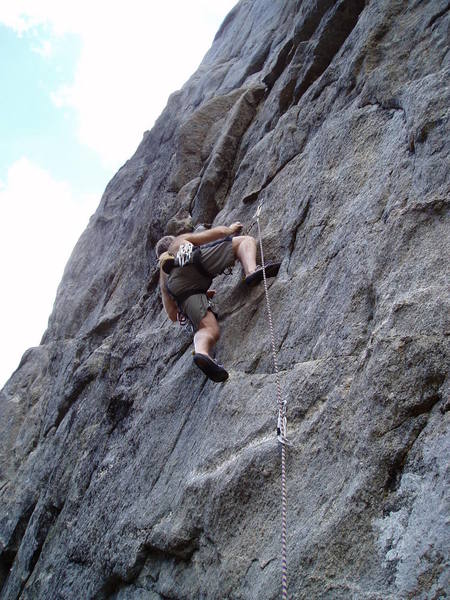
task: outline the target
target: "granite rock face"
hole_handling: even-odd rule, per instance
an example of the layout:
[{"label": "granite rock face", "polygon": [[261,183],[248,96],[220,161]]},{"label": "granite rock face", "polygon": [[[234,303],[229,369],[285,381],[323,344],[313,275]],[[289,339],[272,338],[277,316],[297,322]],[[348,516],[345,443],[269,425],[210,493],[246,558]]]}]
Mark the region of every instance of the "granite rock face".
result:
[{"label": "granite rock face", "polygon": [[192,363],[190,336],[166,318],[160,299],[154,244],[164,233],[186,231],[200,223],[228,224],[239,219],[256,235],[253,216],[260,203],[265,257],[283,260],[279,276],[269,283],[282,384],[288,405],[288,574],[290,599],[446,599],[449,586],[448,467],[449,225],[449,73],[448,0],[241,0],[226,18],[202,64],[183,89],[173,94],[158,121],[107,187],[100,204],[68,262],[41,346],[28,350],[0,396],[0,597],[4,600],[54,599],[175,600],[199,599],[270,600],[280,597],[280,457],[276,434],[276,396],[263,287],[244,290],[239,266],[215,282],[222,334],[217,355],[231,372],[227,384],[208,382]]}]

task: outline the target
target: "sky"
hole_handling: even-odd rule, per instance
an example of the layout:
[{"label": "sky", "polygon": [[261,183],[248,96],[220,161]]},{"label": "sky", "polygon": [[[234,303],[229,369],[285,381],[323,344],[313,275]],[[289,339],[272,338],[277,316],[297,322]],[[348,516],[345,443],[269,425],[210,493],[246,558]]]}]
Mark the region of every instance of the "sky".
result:
[{"label": "sky", "polygon": [[2,0],[0,4],[0,215],[1,222],[0,249],[0,390],[18,365],[25,350],[39,344],[46,327],[64,267],[77,240],[97,207],[106,184],[125,161],[134,153],[145,131],[150,129],[165,106],[169,95],[181,87],[199,65],[223,20],[238,0],[129,0],[122,2],[111,0]]}]

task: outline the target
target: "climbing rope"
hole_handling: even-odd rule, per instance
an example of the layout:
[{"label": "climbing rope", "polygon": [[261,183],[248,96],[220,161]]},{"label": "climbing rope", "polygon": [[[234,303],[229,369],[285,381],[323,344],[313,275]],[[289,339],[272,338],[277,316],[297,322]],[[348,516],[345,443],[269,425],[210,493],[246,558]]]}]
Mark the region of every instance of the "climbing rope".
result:
[{"label": "climbing rope", "polygon": [[282,600],[287,600],[287,501],[286,478],[286,460],[287,430],[286,401],[282,396],[276,351],[275,339],[271,309],[266,275],[260,223],[261,204],[260,204],[255,215],[258,227],[258,234],[264,285],[268,316],[271,339],[272,353],[275,375],[277,395],[278,414],[277,435],[281,448],[281,463],[282,517],[282,535],[281,539],[282,547]]}]

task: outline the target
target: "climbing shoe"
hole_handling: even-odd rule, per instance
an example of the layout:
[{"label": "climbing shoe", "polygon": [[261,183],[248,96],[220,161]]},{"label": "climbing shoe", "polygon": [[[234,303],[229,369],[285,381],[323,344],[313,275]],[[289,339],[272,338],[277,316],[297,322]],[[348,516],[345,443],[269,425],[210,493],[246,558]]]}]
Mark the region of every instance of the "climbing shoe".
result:
[{"label": "climbing shoe", "polygon": [[228,373],[223,366],[214,361],[213,359],[206,355],[199,353],[194,353],[193,360],[197,367],[199,367],[205,374],[210,379],[215,382],[222,382],[228,379]]},{"label": "climbing shoe", "polygon": [[[253,286],[263,281],[263,269],[261,266],[257,266],[256,270],[252,273],[245,277],[244,281],[247,286]],[[275,277],[278,273],[281,263],[270,263],[265,266],[266,279],[267,278]]]}]

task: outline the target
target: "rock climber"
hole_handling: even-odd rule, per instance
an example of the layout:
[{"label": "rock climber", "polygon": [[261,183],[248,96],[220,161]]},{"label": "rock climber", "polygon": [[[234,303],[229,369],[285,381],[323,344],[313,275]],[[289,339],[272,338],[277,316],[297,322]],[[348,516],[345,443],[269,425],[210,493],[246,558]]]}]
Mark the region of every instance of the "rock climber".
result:
[{"label": "rock climber", "polygon": [[[155,250],[160,266],[160,283],[163,305],[170,319],[175,322],[187,318],[191,323],[194,333],[194,363],[211,379],[216,382],[226,381],[229,372],[212,357],[214,347],[220,337],[220,331],[216,316],[211,307],[209,301],[216,292],[209,289],[214,278],[235,264],[236,259],[240,261],[245,275],[244,281],[247,286],[255,285],[263,280],[263,269],[256,265],[257,244],[255,239],[248,235],[235,235],[241,232],[243,227],[239,221],[227,227],[221,226],[176,236],[165,236],[156,243]],[[274,277],[278,272],[281,263],[271,263],[265,266],[266,277]]]}]

